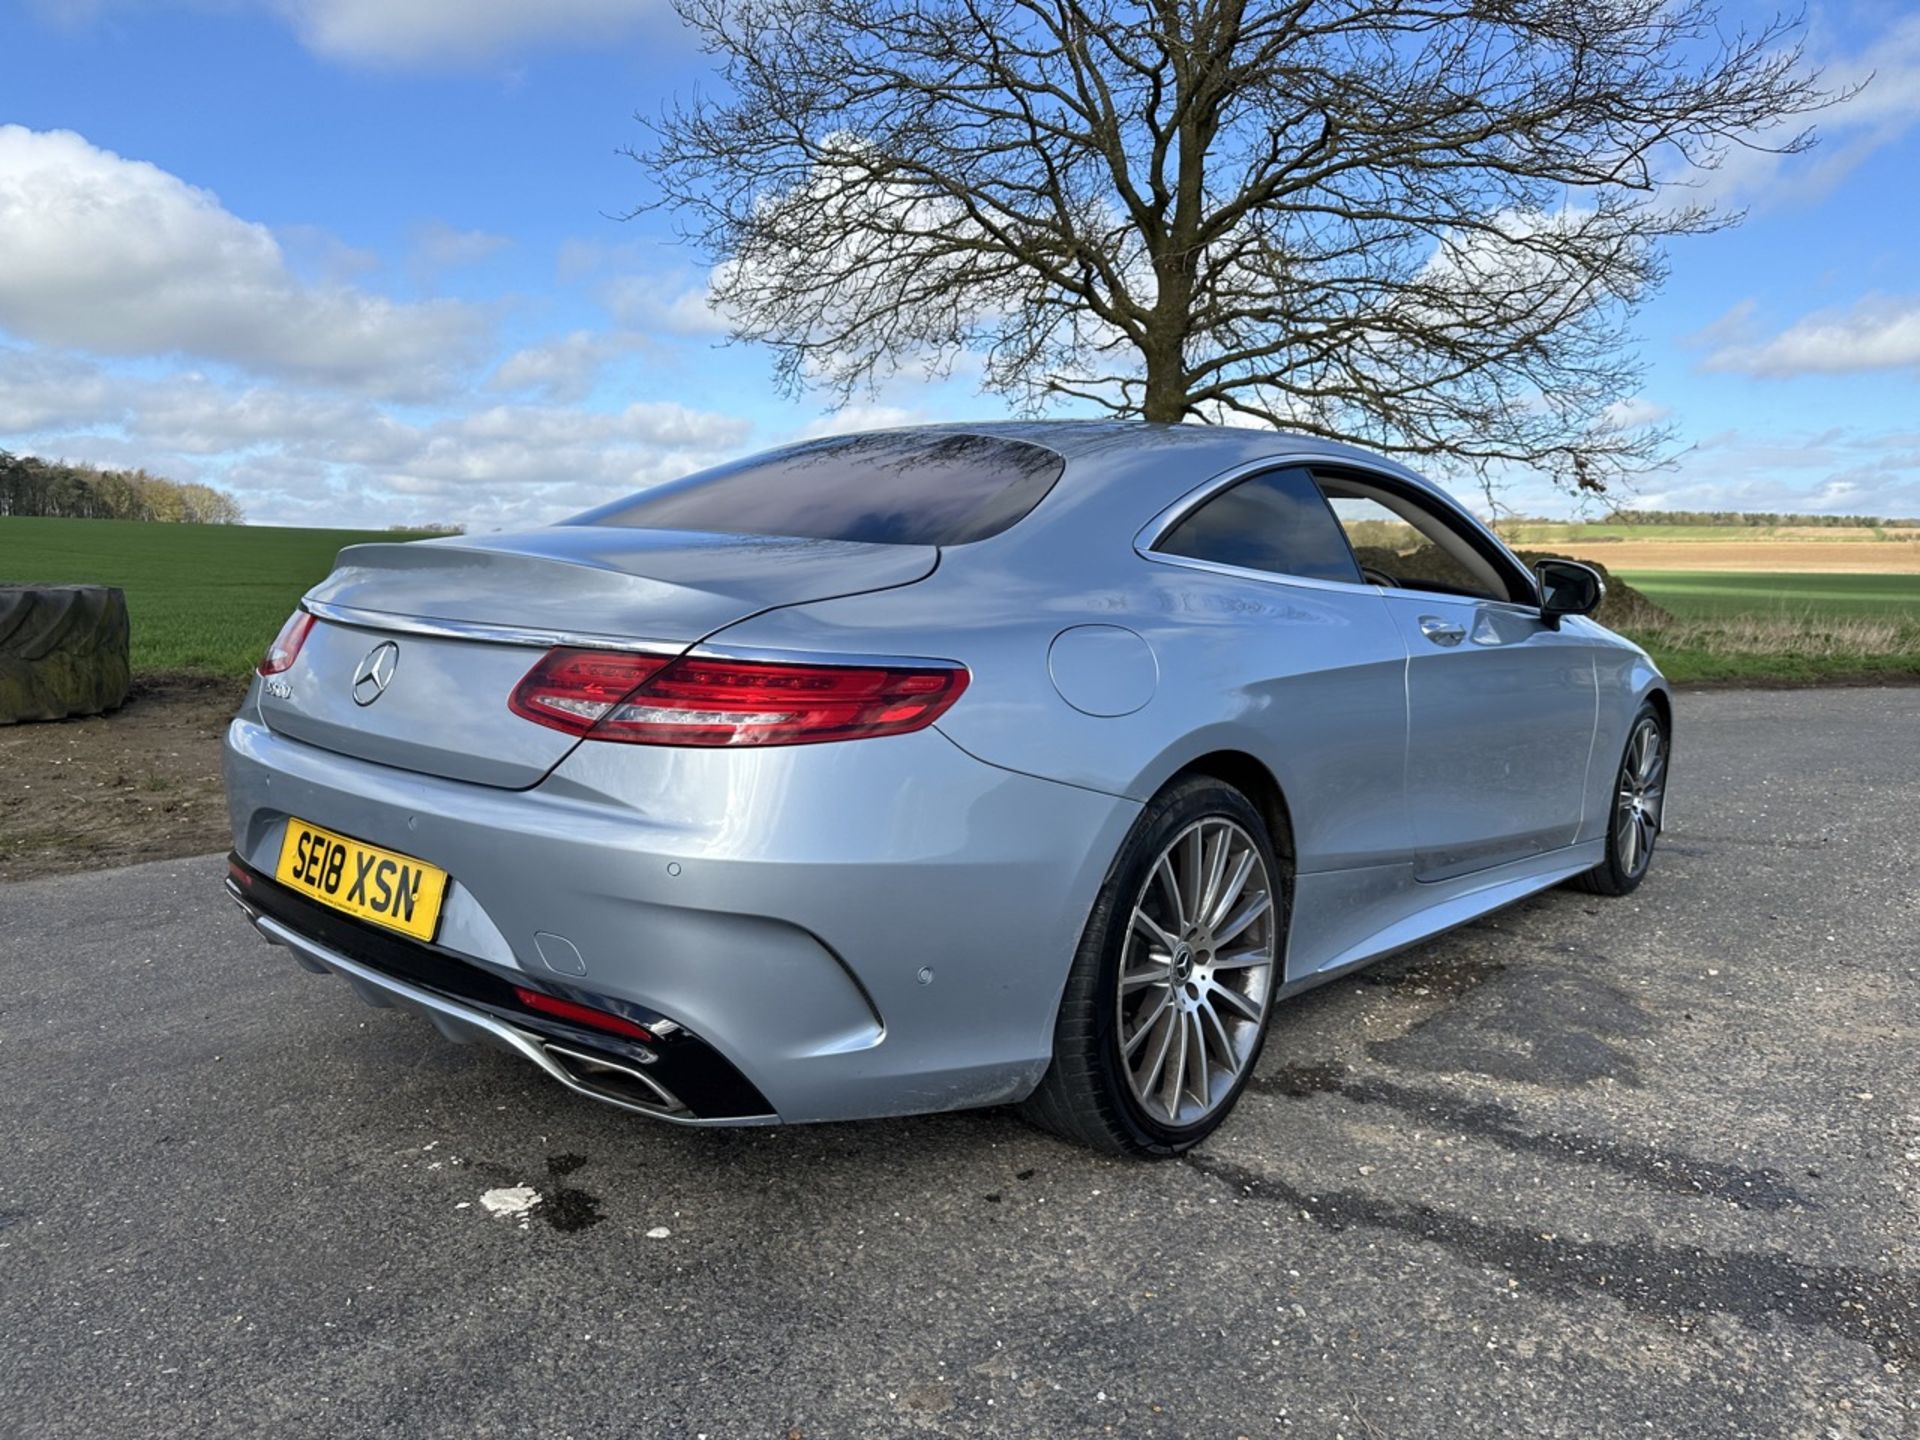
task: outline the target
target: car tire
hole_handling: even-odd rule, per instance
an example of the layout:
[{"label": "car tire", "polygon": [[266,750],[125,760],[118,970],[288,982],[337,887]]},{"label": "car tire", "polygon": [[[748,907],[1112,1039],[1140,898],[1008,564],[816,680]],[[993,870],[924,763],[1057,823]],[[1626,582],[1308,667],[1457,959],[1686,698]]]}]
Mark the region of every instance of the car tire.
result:
[{"label": "car tire", "polygon": [[[1199,776],[1175,782],[1149,802],[1123,842],[1096,901],[1070,971],[1057,1019],[1053,1060],[1039,1087],[1020,1107],[1027,1119],[1065,1139],[1109,1153],[1153,1157],[1177,1156],[1208,1136],[1229,1114],[1258,1062],[1282,977],[1291,888],[1261,814],[1240,791],[1211,777]],[[1156,1048],[1162,1051],[1161,1084],[1146,1078]],[[1263,893],[1267,909],[1237,929],[1247,912],[1257,910]],[[1168,945],[1177,915],[1185,929],[1176,943]],[[1226,893],[1245,865],[1248,871],[1239,891]],[[1263,971],[1252,958],[1264,944],[1268,959]],[[1139,978],[1159,968],[1164,954],[1164,980]],[[1176,1037],[1180,1071],[1171,1071]],[[1130,1036],[1133,1060],[1122,1050]],[[1159,1019],[1144,1019],[1159,1004]],[[1216,844],[1224,858],[1212,865]]]},{"label": "car tire", "polygon": [[1591,870],[1569,881],[1571,887],[1604,896],[1621,897],[1637,889],[1648,871],[1662,823],[1670,747],[1669,729],[1657,706],[1647,702],[1635,716],[1609,794],[1609,814],[1605,859]]}]

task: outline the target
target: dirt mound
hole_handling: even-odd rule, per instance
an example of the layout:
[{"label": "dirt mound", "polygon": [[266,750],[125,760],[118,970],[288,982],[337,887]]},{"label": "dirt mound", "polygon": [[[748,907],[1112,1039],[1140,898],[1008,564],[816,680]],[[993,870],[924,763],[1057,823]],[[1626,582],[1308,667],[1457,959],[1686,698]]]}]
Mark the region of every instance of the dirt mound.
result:
[{"label": "dirt mound", "polygon": [[1627,629],[1673,619],[1671,613],[1654,603],[1646,595],[1612,573],[1607,565],[1589,557],[1577,557],[1546,550],[1517,550],[1516,554],[1529,568],[1542,559],[1562,559],[1575,560],[1599,572],[1605,581],[1606,595],[1595,617],[1602,624],[1614,629]]}]

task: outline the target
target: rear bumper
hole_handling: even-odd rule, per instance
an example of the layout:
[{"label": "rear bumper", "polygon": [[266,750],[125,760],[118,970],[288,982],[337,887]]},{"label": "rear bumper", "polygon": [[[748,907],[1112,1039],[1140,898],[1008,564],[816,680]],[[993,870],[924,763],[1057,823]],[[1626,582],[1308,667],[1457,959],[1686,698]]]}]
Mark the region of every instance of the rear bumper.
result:
[{"label": "rear bumper", "polygon": [[267,943],[286,948],[305,969],[344,977],[362,1000],[376,1008],[401,1007],[424,1015],[454,1043],[484,1043],[523,1057],[572,1090],[616,1106],[685,1125],[765,1124],[777,1119],[762,1095],[706,1043],[665,1016],[627,1011],[627,1017],[645,1026],[654,1038],[645,1044],[558,1022],[528,1011],[505,981],[444,951],[392,935],[322,908],[230,855],[227,892]]},{"label": "rear bumper", "polygon": [[[1049,1063],[1059,992],[1106,866],[1138,809],[1132,802],[1001,770],[972,759],[935,731],[878,740],[746,752],[584,745],[533,790],[511,791],[410,773],[321,750],[273,733],[245,709],[227,733],[225,760],[237,858],[276,891],[271,875],[289,815],[430,861],[452,876],[438,936],[429,949],[492,981],[602,999],[669,1018],[708,1046],[765,1105],[755,1116],[674,1093],[681,1106],[628,1105],[667,1118],[723,1123],[836,1120],[1004,1103],[1030,1092]],[[555,1058],[526,1016],[501,1016],[447,991],[373,964],[302,920],[259,931],[305,959],[473,1037],[504,1045],[552,1072]],[[410,944],[324,910],[328,922]],[[381,981],[385,977],[430,994],[426,1003]],[[553,1077],[605,1100],[575,1073]]]}]

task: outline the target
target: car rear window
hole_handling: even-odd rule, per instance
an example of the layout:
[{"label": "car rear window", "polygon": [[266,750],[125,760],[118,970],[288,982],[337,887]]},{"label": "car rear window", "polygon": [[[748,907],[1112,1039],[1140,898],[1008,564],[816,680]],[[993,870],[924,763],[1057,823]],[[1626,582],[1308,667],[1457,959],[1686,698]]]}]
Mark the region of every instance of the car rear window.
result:
[{"label": "car rear window", "polygon": [[984,435],[879,433],[825,439],[776,450],[710,469],[586,513],[567,523],[913,545],[956,545],[998,534],[1024,517],[1054,485],[1065,463],[1056,452],[1026,442]]}]

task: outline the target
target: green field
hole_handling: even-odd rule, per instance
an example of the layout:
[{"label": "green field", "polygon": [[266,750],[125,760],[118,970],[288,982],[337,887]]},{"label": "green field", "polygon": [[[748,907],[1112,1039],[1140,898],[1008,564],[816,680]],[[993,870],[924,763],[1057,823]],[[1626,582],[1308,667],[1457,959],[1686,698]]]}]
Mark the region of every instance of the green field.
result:
[{"label": "green field", "polygon": [[136,672],[179,670],[238,675],[253,667],[302,594],[330,571],[338,549],[358,542],[412,538],[404,533],[7,517],[0,519],[0,582],[78,582],[114,584],[125,589],[131,618],[132,660]]},{"label": "green field", "polygon": [[1740,615],[1871,617],[1920,621],[1920,574],[1885,573],[1829,574],[1695,571],[1621,571],[1620,576],[1660,606],[1684,618],[1706,619]]}]

